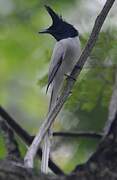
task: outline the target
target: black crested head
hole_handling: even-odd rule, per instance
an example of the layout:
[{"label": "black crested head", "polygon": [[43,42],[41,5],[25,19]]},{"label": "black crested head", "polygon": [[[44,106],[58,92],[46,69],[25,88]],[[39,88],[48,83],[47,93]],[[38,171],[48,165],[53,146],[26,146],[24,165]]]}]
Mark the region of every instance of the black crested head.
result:
[{"label": "black crested head", "polygon": [[73,27],[74,26],[64,21],[61,16],[60,16],[53,11],[50,7],[45,5],[45,7],[50,16],[51,16],[52,20],[52,24],[49,28],[42,31],[39,33],[48,33],[52,35],[57,41],[71,37],[75,37],[78,36],[78,31]]}]

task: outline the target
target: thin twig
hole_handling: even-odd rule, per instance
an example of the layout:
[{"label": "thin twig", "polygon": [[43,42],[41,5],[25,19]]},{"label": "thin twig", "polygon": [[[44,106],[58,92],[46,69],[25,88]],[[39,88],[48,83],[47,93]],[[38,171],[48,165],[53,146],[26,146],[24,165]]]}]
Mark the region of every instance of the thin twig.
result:
[{"label": "thin twig", "polygon": [[[34,139],[31,146],[26,154],[24,161],[26,167],[32,168],[33,166],[33,162],[35,154],[36,155],[38,148],[46,133],[51,126],[55,120],[56,117],[60,111],[64,104],[68,98],[75,83],[74,79],[78,78],[83,67],[92,50],[95,45],[99,35],[99,33],[104,22],[106,18],[106,17],[110,10],[115,0],[107,0],[102,10],[98,16],[97,16],[92,32],[84,50],[79,58],[77,63],[73,69],[73,70],[70,75],[67,79],[66,85],[64,89],[62,94],[58,100],[55,106],[47,116],[39,131],[37,135]],[[73,78],[70,78],[71,77]]]},{"label": "thin twig", "polygon": [[82,132],[53,132],[53,136],[57,137],[55,136],[59,137],[58,136],[65,138],[63,137],[67,138],[65,137],[74,138],[87,138],[100,139],[104,136],[103,135],[102,133],[90,132],[86,132],[80,131]]},{"label": "thin twig", "polygon": [[[29,134],[29,133],[20,126],[8,113],[1,105],[0,108],[0,115],[8,124],[19,137],[29,146],[32,142],[34,137],[30,135]],[[60,175],[64,175],[64,172],[51,160],[53,159],[49,159],[49,166],[50,168],[55,174]],[[37,154],[41,160],[42,155],[42,151],[41,148],[39,148]]]},{"label": "thin twig", "polygon": [[7,158],[11,160],[17,160],[15,161],[19,160],[17,161],[21,160],[21,156],[18,144],[15,138],[14,132],[13,131],[3,119],[0,119],[0,128],[3,134],[3,138],[4,136],[7,152]]}]

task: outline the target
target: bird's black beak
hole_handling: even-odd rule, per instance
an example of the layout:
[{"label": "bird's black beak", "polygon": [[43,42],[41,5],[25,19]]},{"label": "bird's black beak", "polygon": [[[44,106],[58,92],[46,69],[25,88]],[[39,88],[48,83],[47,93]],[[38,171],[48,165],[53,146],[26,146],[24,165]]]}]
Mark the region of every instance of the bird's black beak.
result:
[{"label": "bird's black beak", "polygon": [[50,33],[49,30],[50,29],[45,29],[43,30],[38,32],[38,33],[45,34],[46,33]]}]

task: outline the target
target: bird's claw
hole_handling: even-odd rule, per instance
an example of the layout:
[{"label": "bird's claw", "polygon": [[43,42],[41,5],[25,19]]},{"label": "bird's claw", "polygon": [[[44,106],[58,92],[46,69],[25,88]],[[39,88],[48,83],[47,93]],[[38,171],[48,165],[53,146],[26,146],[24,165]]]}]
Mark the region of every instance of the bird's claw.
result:
[{"label": "bird's claw", "polygon": [[68,78],[66,79],[72,79],[70,80],[76,81],[76,80],[73,76],[66,74],[64,75]]}]

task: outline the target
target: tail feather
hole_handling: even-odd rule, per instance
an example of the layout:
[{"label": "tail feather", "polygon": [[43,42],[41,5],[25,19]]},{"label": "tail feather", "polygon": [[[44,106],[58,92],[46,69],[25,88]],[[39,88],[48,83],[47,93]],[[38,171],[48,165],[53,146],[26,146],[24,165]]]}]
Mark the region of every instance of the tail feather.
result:
[{"label": "tail feather", "polygon": [[49,106],[49,113],[56,104],[59,94],[63,80],[63,78],[60,79],[58,78],[59,79],[55,78],[57,79],[53,81],[51,95]]},{"label": "tail feather", "polygon": [[42,172],[47,174],[48,170],[49,156],[50,152],[50,148],[51,144],[50,141],[50,137],[49,132],[45,135],[44,140],[44,142],[42,150],[43,154],[42,156],[41,171]]},{"label": "tail feather", "polygon": [[[42,172],[47,174],[48,170],[49,157],[50,153],[51,144],[50,140],[51,142],[50,137],[51,130],[50,128],[44,138],[43,146],[42,151],[43,152],[42,155],[41,172]],[[52,89],[50,100],[49,107],[49,109],[48,114],[50,112],[53,106],[53,100],[54,94],[54,90]]]},{"label": "tail feather", "polygon": [[[43,146],[42,153],[43,151],[42,156],[41,170],[43,173],[47,173],[48,169],[48,164],[50,152],[51,144],[50,136],[51,130],[51,128],[50,128],[45,136]],[[57,100],[59,91],[62,83],[61,84],[56,78],[56,81],[53,81],[51,95],[49,106],[49,110],[48,113],[50,112],[55,105]],[[61,81],[62,82],[62,78]]]}]

